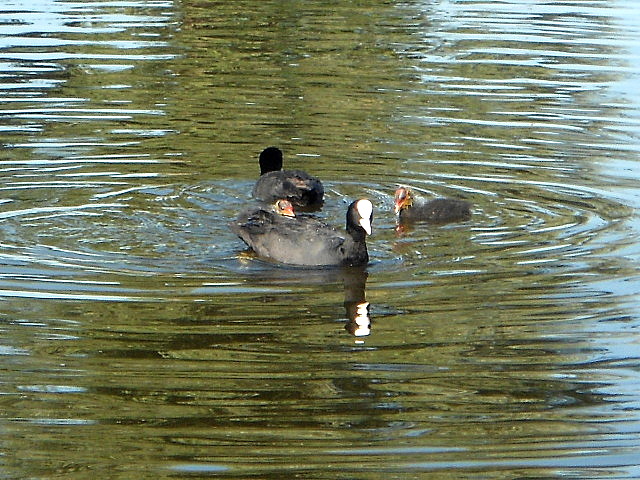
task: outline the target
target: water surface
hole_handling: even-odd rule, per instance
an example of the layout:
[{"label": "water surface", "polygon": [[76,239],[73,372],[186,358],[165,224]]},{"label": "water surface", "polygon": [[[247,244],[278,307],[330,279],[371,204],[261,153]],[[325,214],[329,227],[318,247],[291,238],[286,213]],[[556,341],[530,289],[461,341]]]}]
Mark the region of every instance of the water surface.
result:
[{"label": "water surface", "polygon": [[[0,383],[1,475],[7,478],[444,478],[637,478],[640,423],[638,360],[638,231],[640,20],[634,2],[414,1],[401,3],[125,1],[84,2],[41,0],[24,4],[9,1],[0,12],[0,110],[3,154],[0,163],[0,353],[4,361]],[[269,144],[283,148],[287,166],[309,170],[324,181],[328,196],[320,216],[341,227],[348,203],[363,195],[375,202],[374,234],[368,241],[372,261],[365,269],[315,270],[280,267],[254,258],[228,229],[228,221],[249,204],[260,150]],[[474,204],[471,220],[443,226],[420,226],[398,236],[391,208],[393,190],[404,183],[425,195],[463,197]]]}]

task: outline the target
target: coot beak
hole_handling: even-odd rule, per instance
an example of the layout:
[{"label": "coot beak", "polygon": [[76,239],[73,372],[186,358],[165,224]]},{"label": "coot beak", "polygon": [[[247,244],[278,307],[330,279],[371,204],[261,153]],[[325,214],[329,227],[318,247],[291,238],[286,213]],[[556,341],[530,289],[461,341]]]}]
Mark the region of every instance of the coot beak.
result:
[{"label": "coot beak", "polygon": [[280,213],[285,216],[291,217],[295,217],[295,212],[294,214],[293,206],[290,204],[283,206],[281,211]]},{"label": "coot beak", "polygon": [[408,197],[404,194],[396,194],[395,198],[394,199],[394,212],[397,216],[403,208],[407,205],[408,201]]},{"label": "coot beak", "polygon": [[368,218],[361,218],[359,221],[360,226],[363,228],[368,235],[371,235],[372,231],[370,219]]},{"label": "coot beak", "polygon": [[409,201],[409,196],[407,191],[404,187],[400,187],[395,191],[394,202],[394,212],[397,216],[403,208],[408,205]]}]

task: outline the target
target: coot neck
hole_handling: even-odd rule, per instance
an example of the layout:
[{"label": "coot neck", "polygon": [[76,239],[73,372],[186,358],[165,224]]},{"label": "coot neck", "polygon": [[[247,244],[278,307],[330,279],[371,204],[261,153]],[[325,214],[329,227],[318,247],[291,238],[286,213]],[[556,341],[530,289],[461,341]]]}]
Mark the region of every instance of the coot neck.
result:
[{"label": "coot neck", "polygon": [[366,233],[362,227],[354,225],[351,222],[347,221],[346,228],[347,233],[358,243],[365,243]]},{"label": "coot neck", "polygon": [[[347,235],[352,239],[351,259],[358,259],[354,261],[359,265],[368,263],[369,257],[366,242],[366,232],[360,226],[356,226],[348,223],[346,231]],[[347,263],[351,265],[354,263]]]}]

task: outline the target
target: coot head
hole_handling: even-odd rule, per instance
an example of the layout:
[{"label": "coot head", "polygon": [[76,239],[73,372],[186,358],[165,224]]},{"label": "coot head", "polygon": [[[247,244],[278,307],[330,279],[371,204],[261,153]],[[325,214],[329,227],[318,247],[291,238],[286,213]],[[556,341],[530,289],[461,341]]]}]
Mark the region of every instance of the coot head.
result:
[{"label": "coot head", "polygon": [[372,232],[373,206],[370,200],[366,199],[360,199],[353,202],[349,207],[347,214],[347,230],[355,231],[362,230],[369,236]]},{"label": "coot head", "polygon": [[406,187],[400,187],[395,191],[394,204],[394,210],[395,214],[399,214],[403,209],[408,208],[413,205],[413,196],[411,191]]},{"label": "coot head", "polygon": [[284,199],[280,199],[275,202],[273,206],[273,210],[278,214],[285,216],[291,217],[295,217],[295,214],[292,203],[288,200]]},{"label": "coot head", "polygon": [[266,147],[261,153],[259,157],[259,162],[261,171],[261,175],[269,172],[282,170],[283,162],[283,153],[279,148],[275,147]]}]

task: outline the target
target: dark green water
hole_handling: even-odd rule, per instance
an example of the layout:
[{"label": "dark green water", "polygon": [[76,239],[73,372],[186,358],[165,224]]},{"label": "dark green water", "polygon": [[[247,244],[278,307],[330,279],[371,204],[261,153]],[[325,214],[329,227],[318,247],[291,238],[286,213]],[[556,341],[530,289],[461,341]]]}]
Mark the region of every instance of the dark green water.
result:
[{"label": "dark green water", "polygon": [[[640,79],[640,15],[633,1],[414,1],[405,2],[255,1],[67,1],[5,2],[0,11],[0,366],[0,477],[9,478],[444,479],[631,479],[640,477],[639,221]],[[321,216],[342,226],[347,204],[364,195],[375,203],[374,232],[368,243],[372,261],[365,270],[311,270],[278,267],[252,258],[226,226],[239,210],[251,204],[250,191],[258,174],[257,155],[268,144],[282,147],[288,167],[305,169],[322,178],[328,193]],[[408,184],[427,195],[464,197],[474,204],[471,221],[444,226],[424,226],[397,236],[391,207],[396,185]],[[351,320],[357,311],[370,319],[357,329]]]}]

